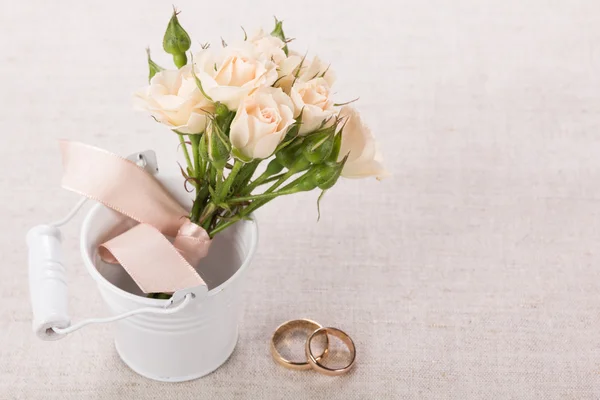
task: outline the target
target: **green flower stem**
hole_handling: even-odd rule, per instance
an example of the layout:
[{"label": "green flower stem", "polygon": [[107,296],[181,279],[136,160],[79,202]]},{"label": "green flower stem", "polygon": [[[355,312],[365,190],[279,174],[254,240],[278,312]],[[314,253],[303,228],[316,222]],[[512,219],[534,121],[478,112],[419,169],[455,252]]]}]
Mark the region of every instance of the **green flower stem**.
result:
[{"label": "green flower stem", "polygon": [[246,188],[258,166],[261,160],[255,160],[251,162],[244,164],[240,171],[235,178],[232,187],[232,193],[237,194],[243,195],[250,194],[245,192]]},{"label": "green flower stem", "polygon": [[265,194],[274,192],[274,191],[293,175],[297,172],[293,171],[288,171],[285,173],[280,175],[280,178],[270,187],[265,191]]},{"label": "green flower stem", "polygon": [[202,162],[200,155],[199,148],[199,144],[201,139],[201,135],[189,135],[190,140],[192,144],[192,150],[194,161],[194,166],[193,170],[195,179],[194,184],[196,188],[197,194],[200,189],[200,182],[203,178],[203,174],[201,166]]},{"label": "green flower stem", "polygon": [[271,176],[263,182],[260,184],[267,184],[276,181],[280,179],[284,176],[286,175],[286,173],[282,173],[277,175]]},{"label": "green flower stem", "polygon": [[211,164],[210,174],[214,176],[215,181],[214,185],[215,189],[214,193],[215,193],[216,198],[211,199],[207,206],[205,207],[200,216],[198,222],[204,229],[208,230],[212,224],[213,220],[214,214],[218,209],[217,205],[219,201],[220,194],[224,185],[223,178],[223,170],[214,168]]},{"label": "green flower stem", "polygon": [[243,191],[243,194],[249,194],[257,187],[263,184],[268,180],[271,175],[267,172],[266,171],[263,173],[246,187]]},{"label": "green flower stem", "polygon": [[215,191],[217,195],[219,195],[221,191],[221,189],[223,185],[223,170],[221,169],[215,169]]},{"label": "green flower stem", "polygon": [[217,207],[214,203],[209,203],[202,213],[202,214],[199,219],[199,223],[203,228],[208,229],[210,225],[212,222],[212,216],[215,211],[216,211]]},{"label": "green flower stem", "polygon": [[207,164],[208,172],[208,176],[209,180],[208,182],[211,186],[213,188],[217,187],[216,186],[216,170],[213,165],[209,163]]},{"label": "green flower stem", "polygon": [[295,173],[289,172],[271,177],[267,180],[270,181],[277,180],[277,183],[271,187],[264,193],[258,195],[234,198],[227,201],[230,203],[239,203],[247,201],[252,201],[252,203],[242,210],[240,214],[228,220],[220,222],[213,230],[209,232],[209,236],[212,238],[218,233],[222,231],[256,210],[278,196],[296,193],[300,191],[299,189],[292,188],[293,182],[284,189],[274,193],[273,191]]},{"label": "green flower stem", "polygon": [[184,137],[182,134],[177,134],[179,138],[184,154],[188,168],[191,172],[193,170],[192,163],[187,147]]},{"label": "green flower stem", "polygon": [[242,217],[241,216],[237,216],[227,221],[222,221],[222,223],[220,223],[211,231],[209,233],[210,238],[212,238],[218,233],[222,231],[242,219]]},{"label": "green flower stem", "polygon": [[229,201],[231,203],[241,202],[250,200],[254,200],[251,204],[241,211],[241,213],[233,218],[218,224],[213,230],[209,232],[209,236],[212,238],[218,233],[229,227],[264,205],[273,199],[281,195],[293,194],[299,191],[291,188],[287,190],[274,193],[268,193],[252,196],[248,196],[244,198],[236,198]]},{"label": "green flower stem", "polygon": [[279,196],[292,194],[296,193],[300,191],[300,189],[293,188],[289,188],[289,189],[255,195],[240,197],[230,199],[228,202],[233,204],[238,203],[250,201],[269,200]]},{"label": "green flower stem", "polygon": [[[212,200],[210,204],[203,211],[199,219],[199,223],[207,230],[212,224],[213,215],[218,209],[217,203],[218,204],[226,199],[238,173],[245,164],[237,160],[236,160],[231,171],[225,180],[223,180],[223,170],[216,170],[216,198]],[[197,199],[195,203],[199,200]]]},{"label": "green flower stem", "polygon": [[[275,198],[275,197],[267,198],[260,200],[255,200],[244,210],[246,215],[247,215],[256,210]],[[301,181],[302,177],[301,176],[282,188],[276,193],[289,194],[303,191],[295,187],[297,183]],[[269,194],[273,191],[290,177],[297,172],[288,171],[287,173],[281,174],[281,177],[277,181],[277,183],[268,189],[264,194]]]},{"label": "green flower stem", "polygon": [[201,212],[202,214],[204,204],[209,193],[208,191],[208,187],[205,183],[197,193],[195,200],[194,200],[192,209],[190,214],[190,218],[191,222],[198,223],[200,218]]},{"label": "green flower stem", "polygon": [[237,175],[243,166],[245,164],[236,159],[233,167],[231,171],[227,177],[224,183],[218,196],[220,197],[217,199],[219,202],[224,200],[228,197],[229,191]]}]

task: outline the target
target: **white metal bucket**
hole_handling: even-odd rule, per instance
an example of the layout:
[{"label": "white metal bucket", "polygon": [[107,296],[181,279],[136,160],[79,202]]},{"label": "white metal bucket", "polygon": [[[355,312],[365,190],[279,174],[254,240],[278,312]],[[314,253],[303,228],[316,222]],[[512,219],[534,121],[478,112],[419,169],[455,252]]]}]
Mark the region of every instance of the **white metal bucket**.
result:
[{"label": "white metal bucket", "polygon": [[[193,299],[174,313],[165,314],[138,313],[116,322],[115,345],[122,360],[133,370],[141,375],[154,380],[174,382],[196,379],[212,372],[227,360],[236,346],[238,335],[238,323],[243,304],[241,299],[244,276],[256,249],[258,237],[257,223],[253,220],[238,222],[216,236],[207,257],[203,259],[197,269],[208,286],[208,294]],[[85,267],[96,282],[104,300],[114,315],[145,309],[165,310],[170,301],[146,298],[121,266],[104,264],[97,256],[97,246],[106,240],[106,235],[120,220],[119,214],[97,203],[89,212],[84,220],[81,231],[81,251]],[[66,286],[61,265],[52,260],[52,271],[42,265],[38,260],[30,261],[30,281],[35,316],[37,300],[33,298],[34,292],[50,293],[54,299],[60,299],[62,289],[57,291],[55,281],[65,286],[64,295],[66,297]],[[53,316],[34,319],[34,329],[42,337],[40,326],[57,326],[46,322],[57,316],[67,315],[62,306],[65,301],[55,301],[51,311],[45,309],[36,314]],[[180,200],[182,204],[190,203],[189,196],[182,188],[180,178],[159,178],[163,185]],[[45,242],[60,242],[59,234],[42,237]],[[30,255],[41,254],[39,245],[30,246]],[[28,241],[36,243],[36,231],[32,230]],[[47,329],[48,339],[54,338],[51,329]],[[53,290],[46,289],[51,282]]]}]

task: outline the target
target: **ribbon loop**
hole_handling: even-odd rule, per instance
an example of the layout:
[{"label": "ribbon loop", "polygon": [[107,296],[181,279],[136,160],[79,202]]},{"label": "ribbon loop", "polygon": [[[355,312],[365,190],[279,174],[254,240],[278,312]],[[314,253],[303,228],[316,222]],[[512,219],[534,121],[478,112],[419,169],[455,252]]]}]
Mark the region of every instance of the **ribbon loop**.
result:
[{"label": "ribbon loop", "polygon": [[[144,293],[164,292],[171,293],[179,290],[202,285],[206,285],[193,266],[197,265],[200,259],[207,255],[211,242],[209,235],[203,228],[189,221],[186,210],[173,198],[155,178],[133,162],[101,149],[81,143],[69,141],[61,141],[61,150],[64,170],[62,187],[99,202],[139,223],[133,227],[125,225],[117,228],[111,235],[110,239],[99,247],[99,255],[107,262],[119,262]],[[175,237],[173,245],[165,236]]]}]

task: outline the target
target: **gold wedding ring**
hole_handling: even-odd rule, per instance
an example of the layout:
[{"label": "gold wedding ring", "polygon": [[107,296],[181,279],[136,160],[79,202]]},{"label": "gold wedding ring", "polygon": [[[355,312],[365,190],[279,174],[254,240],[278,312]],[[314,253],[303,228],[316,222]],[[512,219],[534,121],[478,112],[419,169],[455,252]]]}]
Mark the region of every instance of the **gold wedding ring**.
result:
[{"label": "gold wedding ring", "polygon": [[[320,328],[314,331],[308,338],[305,347],[306,356],[309,364],[312,368],[321,373],[332,376],[342,375],[347,372],[353,367],[356,356],[356,349],[353,341],[346,333],[336,328],[328,327]],[[350,352],[350,360],[348,364],[341,368],[328,368],[320,363],[321,356],[317,357],[312,353],[311,342],[319,335],[331,335],[340,339],[347,347]]]},{"label": "gold wedding ring", "polygon": [[[311,369],[311,365],[306,361],[292,361],[287,359],[282,356],[278,349],[278,347],[284,336],[288,332],[297,329],[305,329],[311,332],[317,331],[323,327],[316,322],[308,319],[299,319],[297,320],[287,321],[278,327],[273,334],[271,342],[271,352],[275,361],[284,367],[296,370],[304,370]],[[318,361],[327,354],[328,348],[328,338],[326,342],[322,354],[313,357]]]}]

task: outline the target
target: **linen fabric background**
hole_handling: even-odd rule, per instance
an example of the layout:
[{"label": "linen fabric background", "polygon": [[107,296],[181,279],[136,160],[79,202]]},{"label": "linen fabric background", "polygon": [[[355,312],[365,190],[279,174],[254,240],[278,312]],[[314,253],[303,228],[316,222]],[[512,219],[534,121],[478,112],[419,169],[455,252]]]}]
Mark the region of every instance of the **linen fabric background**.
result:
[{"label": "linen fabric background", "polygon": [[[316,192],[278,199],[259,213],[261,235],[259,250],[249,273],[238,347],[223,368],[200,380],[179,384],[154,383],[134,374],[119,359],[112,344],[112,326],[90,326],[58,342],[42,342],[32,335],[24,235],[31,226],[63,217],[79,198],[59,187],[61,171],[57,138],[77,139],[125,155],[148,148],[157,149],[162,169],[176,171],[177,140],[173,134],[146,115],[132,111],[131,93],[147,81],[144,47],[149,45],[158,64],[173,65],[160,46],[171,11],[171,2],[118,1],[2,2],[0,13],[0,216],[2,224],[0,231],[0,399],[321,399],[597,399],[600,395],[600,15],[599,1],[506,0],[502,1],[269,1],[233,2],[180,0],[176,4],[182,11],[180,18],[198,50],[199,42],[242,39],[242,29],[272,28],[272,14],[283,20],[294,49],[320,55],[338,72],[337,98],[341,101],[360,96],[357,106],[379,140],[392,178],[383,182],[343,180],[323,198],[321,221],[316,222]],[[280,322],[305,316],[349,332],[358,348],[357,367],[348,375],[336,378],[284,370],[271,360],[268,349],[269,337]],[[70,309],[73,320],[107,314],[92,279],[84,271],[77,248],[82,213],[64,229],[64,248],[70,288]]]}]

